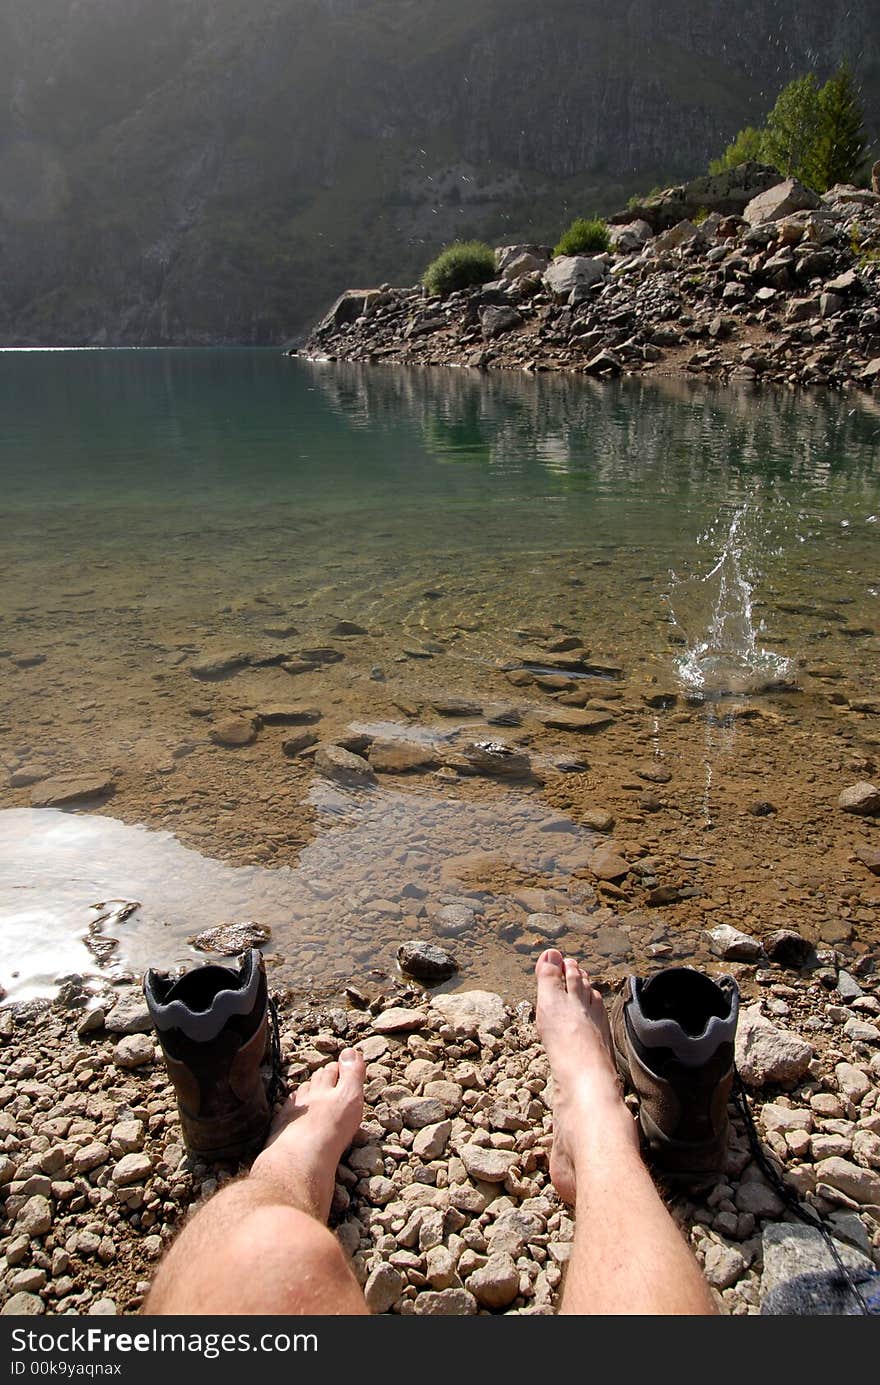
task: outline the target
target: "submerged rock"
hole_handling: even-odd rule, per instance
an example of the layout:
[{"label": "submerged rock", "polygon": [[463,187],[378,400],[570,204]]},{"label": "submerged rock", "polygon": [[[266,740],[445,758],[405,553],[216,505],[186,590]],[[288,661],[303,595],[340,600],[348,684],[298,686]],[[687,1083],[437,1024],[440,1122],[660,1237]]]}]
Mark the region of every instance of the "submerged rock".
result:
[{"label": "submerged rock", "polygon": [[249,921],[241,922],[215,926],[202,932],[189,940],[190,944],[201,951],[215,953],[226,956],[235,956],[253,947],[261,948],[271,938],[271,928]]},{"label": "submerged rock", "polygon": [[418,979],[430,982],[437,982],[447,979],[459,969],[453,954],[440,947],[427,941],[415,940],[401,944],[397,953],[397,959],[402,971]]},{"label": "submerged rock", "polygon": [[88,773],[78,774],[72,773],[57,775],[45,780],[31,791],[31,805],[36,808],[51,807],[58,807],[88,800],[108,797],[114,793],[116,787],[115,780],[107,773]]},{"label": "submerged rock", "polygon": [[874,784],[866,782],[860,782],[844,789],[839,796],[838,805],[843,811],[858,815],[869,816],[880,816],[880,790]]},{"label": "submerged rock", "polygon": [[321,772],[328,776],[351,780],[372,781],[375,777],[374,771],[366,759],[337,745],[325,744],[319,747],[314,758],[315,767]]},{"label": "submerged rock", "polygon": [[227,748],[239,748],[249,745],[256,739],[257,731],[257,725],[254,718],[234,717],[225,719],[210,730],[210,739],[216,745]]},{"label": "submerged rock", "polygon": [[531,760],[525,752],[499,741],[481,741],[472,743],[464,748],[463,755],[467,767],[476,773],[509,777],[527,777],[531,771]]}]

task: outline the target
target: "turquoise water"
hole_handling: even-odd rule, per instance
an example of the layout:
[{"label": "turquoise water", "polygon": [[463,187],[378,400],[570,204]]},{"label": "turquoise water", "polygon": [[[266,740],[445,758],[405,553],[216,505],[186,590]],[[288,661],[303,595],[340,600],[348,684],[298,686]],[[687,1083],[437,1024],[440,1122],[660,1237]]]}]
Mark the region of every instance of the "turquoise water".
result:
[{"label": "turquoise water", "polygon": [[[308,764],[292,769],[268,731],[246,752],[217,751],[205,731],[219,717],[301,696],[321,706],[323,739],[399,722],[413,740],[428,735],[417,708],[439,695],[476,696],[497,705],[515,695],[504,676],[525,647],[575,633],[592,654],[622,667],[630,718],[602,744],[660,746],[658,725],[638,723],[639,689],[646,680],[687,692],[740,693],[832,674],[846,691],[877,699],[880,505],[880,402],[869,395],[809,395],[715,388],[688,379],[599,383],[576,377],[322,365],[255,350],[0,352],[0,753],[9,773],[0,808],[28,808],[29,784],[61,770],[112,768],[118,792],[102,811],[131,823],[177,828],[209,856],[297,869],[304,844],[325,829],[309,802]],[[351,900],[325,912],[324,937],[357,937],[358,956],[369,954],[378,921],[358,930],[353,915],[381,890],[395,841],[377,830],[358,852],[331,856],[334,880],[351,866]],[[263,664],[216,686],[194,682],[188,664],[220,648],[296,657],[301,647],[326,645],[340,619],[364,627],[363,639],[337,639],[341,661],[296,678]],[[471,819],[437,811],[432,802],[402,816],[434,881],[443,855],[467,850]],[[682,766],[692,753],[695,813],[707,822],[715,754],[702,730],[683,739]],[[803,698],[785,723],[794,773],[797,736],[826,704]],[[459,797],[509,798],[520,789],[464,786]],[[7,867],[5,905],[20,917],[23,897]],[[31,879],[25,905],[43,919],[38,879]],[[81,934],[93,899],[63,902],[79,912]],[[306,964],[320,974],[321,946],[312,939]],[[538,737],[538,755],[575,749]],[[834,727],[817,731],[833,747]]]}]

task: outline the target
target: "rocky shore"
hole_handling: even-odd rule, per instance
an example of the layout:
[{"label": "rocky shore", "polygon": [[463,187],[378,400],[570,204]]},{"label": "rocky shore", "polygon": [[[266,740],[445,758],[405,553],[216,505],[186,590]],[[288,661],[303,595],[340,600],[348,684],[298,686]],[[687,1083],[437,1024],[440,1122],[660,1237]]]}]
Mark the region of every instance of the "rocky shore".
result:
[{"label": "rocky shore", "polygon": [[821,197],[792,179],[779,184],[777,174],[760,165],[745,165],[728,174],[669,189],[613,219],[609,252],[553,257],[545,246],[509,245],[496,249],[496,279],[440,298],[419,286],[346,291],[311,334],[301,354],[328,360],[543,371],[573,371],[601,377],[681,372],[720,381],[768,381],[783,385],[873,389],[880,374],[880,194],[843,184]]},{"label": "rocky shore", "polygon": [[[401,980],[380,993],[365,979],[347,1006],[299,1006],[282,1014],[282,1045],[289,1082],[299,1082],[346,1044],[359,1043],[368,1061],[365,1116],[354,1146],[340,1167],[332,1219],[373,1311],[409,1314],[551,1313],[558,1301],[575,1228],[571,1211],[560,1203],[549,1180],[552,1092],[529,1001],[507,1006],[499,994],[471,990],[433,995]],[[3,1314],[110,1314],[138,1312],[162,1252],[190,1211],[237,1171],[192,1160],[183,1147],[175,1106],[138,985],[110,987],[90,1010],[39,1001],[0,1012],[4,1075],[0,1092],[0,1177],[7,1221],[0,1244]],[[723,928],[713,940],[719,964],[737,975],[743,996],[737,1056],[766,1152],[794,1189],[822,1218],[858,1278],[880,1263],[880,1007],[872,963],[863,957],[846,972],[832,948],[816,953],[792,932],[761,943]],[[856,1311],[851,1298],[803,1279],[832,1266],[820,1234],[794,1220],[754,1160],[740,1114],[733,1108],[730,1153],[725,1177],[704,1193],[671,1198],[670,1205],[699,1258],[723,1314]]]}]

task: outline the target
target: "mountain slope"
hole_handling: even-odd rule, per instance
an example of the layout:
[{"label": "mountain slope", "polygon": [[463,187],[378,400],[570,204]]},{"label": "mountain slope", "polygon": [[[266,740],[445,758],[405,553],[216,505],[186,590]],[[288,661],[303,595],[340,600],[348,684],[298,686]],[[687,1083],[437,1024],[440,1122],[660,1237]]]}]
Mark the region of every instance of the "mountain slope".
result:
[{"label": "mountain slope", "polygon": [[761,118],[785,79],[812,66],[825,77],[844,56],[856,64],[872,120],[880,116],[880,32],[872,0],[803,0],[794,23],[788,0],[623,0],[614,9],[591,0],[291,0],[40,0],[0,0],[0,338],[7,343],[283,341],[310,323],[339,289],[353,282],[411,281],[440,244],[459,235],[547,239],[575,214],[618,205],[633,191],[700,171],[744,122]]}]

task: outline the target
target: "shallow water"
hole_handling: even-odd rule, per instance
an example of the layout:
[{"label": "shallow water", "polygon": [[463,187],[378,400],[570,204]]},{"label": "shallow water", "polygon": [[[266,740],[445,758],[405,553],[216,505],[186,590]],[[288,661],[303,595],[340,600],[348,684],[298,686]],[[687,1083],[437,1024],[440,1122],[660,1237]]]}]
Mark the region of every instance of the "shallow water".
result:
[{"label": "shallow water", "polygon": [[[104,813],[181,831],[208,853],[240,860],[254,844],[272,868],[247,875],[116,822],[43,812],[2,827],[0,982],[41,986],[52,969],[49,941],[59,970],[75,970],[90,904],[108,896],[149,896],[123,927],[117,956],[128,967],[184,960],[186,937],[215,922],[262,914],[295,973],[333,980],[372,962],[390,966],[404,917],[368,908],[376,889],[394,906],[406,880],[394,852],[421,835],[421,864],[434,900],[444,858],[517,836],[510,814],[551,812],[536,790],[497,784],[479,794],[408,781],[334,808],[306,768],[291,769],[267,730],[256,748],[232,754],[210,746],[205,728],[223,714],[302,697],[321,705],[321,737],[394,734],[440,746],[465,718],[438,724],[431,698],[474,696],[487,717],[520,696],[500,673],[539,642],[576,632],[594,660],[619,664],[625,689],[655,684],[718,697],[798,684],[818,665],[869,700],[878,696],[879,403],[872,398],[722,390],[689,380],[600,384],[580,378],[312,365],[261,351],[0,353],[0,476],[4,565],[0,601],[0,747],[10,774],[110,766],[120,787]],[[724,710],[705,716],[679,748],[695,825],[714,820],[718,779],[748,756]],[[244,649],[268,659],[331,643],[342,659],[297,679],[268,664],[214,685],[194,681],[188,665],[211,651]],[[835,748],[826,706],[806,696],[776,715],[796,775],[798,736]],[[526,963],[485,926],[475,934],[468,977],[499,984]],[[658,760],[665,755],[671,728],[657,715],[633,738]],[[133,866],[130,876],[101,873],[101,835],[119,830],[109,858]],[[29,791],[9,782],[0,803],[22,811]],[[533,762],[577,747],[536,740]],[[364,627],[363,639],[333,635],[339,619]]]}]

